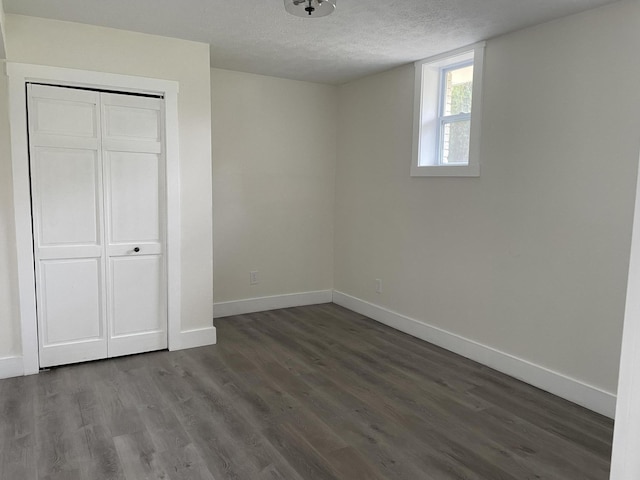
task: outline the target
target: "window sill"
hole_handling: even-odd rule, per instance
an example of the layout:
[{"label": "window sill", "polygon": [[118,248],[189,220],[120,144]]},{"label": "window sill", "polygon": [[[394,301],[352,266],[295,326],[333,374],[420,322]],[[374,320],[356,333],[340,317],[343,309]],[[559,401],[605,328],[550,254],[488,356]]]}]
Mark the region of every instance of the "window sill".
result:
[{"label": "window sill", "polygon": [[417,166],[412,165],[410,176],[413,177],[480,177],[480,170],[479,165],[475,165],[461,165],[457,166],[451,165],[439,165]]}]

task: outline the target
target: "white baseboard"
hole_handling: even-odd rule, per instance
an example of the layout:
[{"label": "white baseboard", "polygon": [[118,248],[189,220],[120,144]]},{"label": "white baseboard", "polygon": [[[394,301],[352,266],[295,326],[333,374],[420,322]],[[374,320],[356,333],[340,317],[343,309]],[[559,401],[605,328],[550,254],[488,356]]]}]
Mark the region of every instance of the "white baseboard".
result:
[{"label": "white baseboard", "polygon": [[[190,330],[180,332],[179,340],[179,344],[177,348],[172,348],[172,350],[176,350],[192,348],[216,344],[217,342],[217,334],[215,326]],[[25,374],[22,356],[13,356],[0,358],[0,379],[22,376]]]},{"label": "white baseboard", "polygon": [[13,356],[11,357],[6,357],[0,358],[0,379],[20,376],[24,375],[24,371],[23,358],[20,356]]},{"label": "white baseboard", "polygon": [[333,302],[337,304],[401,331],[475,361],[577,404],[608,417],[614,418],[616,403],[615,395],[525,360],[444,330],[343,293],[334,290]]},{"label": "white baseboard", "polygon": [[233,301],[214,303],[214,318],[218,318],[236,315],[300,306],[328,303],[332,302],[333,290],[316,291],[297,293],[255,298]]},{"label": "white baseboard", "polygon": [[179,342],[179,348],[171,348],[175,350],[193,348],[217,344],[217,334],[215,326],[184,331],[180,331]]}]

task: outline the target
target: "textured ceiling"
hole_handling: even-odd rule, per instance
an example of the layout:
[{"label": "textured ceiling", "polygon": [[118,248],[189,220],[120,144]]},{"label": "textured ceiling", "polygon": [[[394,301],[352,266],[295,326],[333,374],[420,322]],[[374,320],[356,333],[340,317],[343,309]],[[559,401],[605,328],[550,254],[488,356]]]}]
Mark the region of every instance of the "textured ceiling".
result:
[{"label": "textured ceiling", "polygon": [[211,65],[215,67],[316,82],[339,84],[367,75],[538,23],[605,4],[612,0],[337,0],[337,11],[326,18],[305,19],[286,14],[282,0],[3,0],[6,12],[98,25],[203,42],[211,44]]}]

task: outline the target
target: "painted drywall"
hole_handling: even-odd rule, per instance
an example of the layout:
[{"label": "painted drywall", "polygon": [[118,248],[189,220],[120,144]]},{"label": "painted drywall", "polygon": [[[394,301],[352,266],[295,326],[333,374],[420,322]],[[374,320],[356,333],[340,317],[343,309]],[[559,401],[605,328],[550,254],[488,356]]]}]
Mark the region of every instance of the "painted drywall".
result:
[{"label": "painted drywall", "polygon": [[[333,282],[333,216],[336,152],[337,87],[223,70],[213,69],[211,73],[214,200],[214,294],[216,302],[330,289]],[[258,271],[258,284],[250,285],[250,271]]]},{"label": "painted drywall", "polygon": [[2,0],[0,0],[0,59],[6,59],[6,53],[5,20],[5,14]]},{"label": "painted drywall", "polygon": [[[181,209],[182,303],[181,308],[182,330],[211,327],[213,315],[212,271],[211,140],[209,62],[209,47],[205,44],[79,24],[12,15],[6,15],[6,24],[9,61],[159,78],[178,81],[181,85],[178,100],[181,190]],[[6,312],[0,309],[0,332],[18,328],[15,312]],[[4,188],[0,196],[2,229],[11,230],[11,225],[5,226],[5,211],[11,211],[10,195]],[[5,257],[9,263],[16,261],[10,241],[0,247],[0,259]],[[14,301],[15,291],[7,291],[7,285],[0,279],[0,298],[9,297]],[[2,175],[1,183],[11,182],[9,175]],[[6,115],[6,108],[0,108],[0,115]],[[7,169],[5,159],[3,155],[2,169]],[[19,347],[14,345],[11,350],[20,351]],[[0,125],[3,137],[6,129]]]},{"label": "painted drywall", "polygon": [[[413,66],[407,66],[340,86],[335,225],[335,289],[529,361],[614,394],[616,390],[640,136],[640,66],[632,54],[640,50],[640,3],[622,2],[490,40],[486,48],[480,178],[410,178],[413,95]],[[375,293],[375,279],[382,279],[382,294]]]},{"label": "painted drywall", "polygon": [[12,197],[11,164],[9,130],[7,87],[7,78],[4,74],[4,66],[0,65],[3,69],[0,73],[0,333],[0,358],[15,355],[19,350],[20,335],[18,330],[17,283],[17,275],[15,234]]}]

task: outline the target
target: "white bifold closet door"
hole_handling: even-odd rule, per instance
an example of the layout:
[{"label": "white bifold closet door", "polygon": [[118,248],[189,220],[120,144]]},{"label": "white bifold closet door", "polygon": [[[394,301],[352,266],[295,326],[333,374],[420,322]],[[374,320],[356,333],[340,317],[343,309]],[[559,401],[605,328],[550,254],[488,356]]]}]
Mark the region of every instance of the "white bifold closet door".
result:
[{"label": "white bifold closet door", "polygon": [[40,367],[45,367],[167,348],[166,287],[164,245],[164,175],[162,99],[32,84],[29,88],[29,137]]}]

